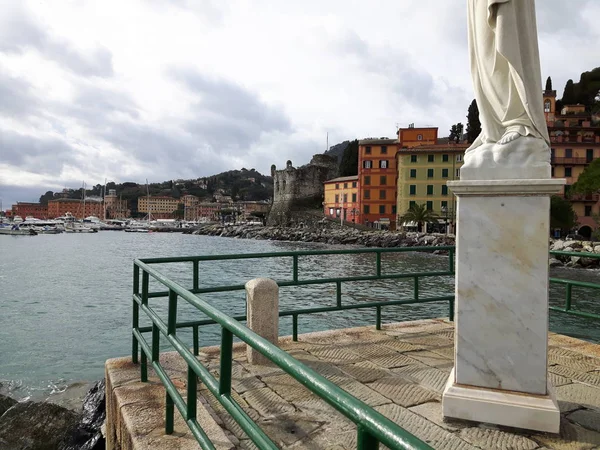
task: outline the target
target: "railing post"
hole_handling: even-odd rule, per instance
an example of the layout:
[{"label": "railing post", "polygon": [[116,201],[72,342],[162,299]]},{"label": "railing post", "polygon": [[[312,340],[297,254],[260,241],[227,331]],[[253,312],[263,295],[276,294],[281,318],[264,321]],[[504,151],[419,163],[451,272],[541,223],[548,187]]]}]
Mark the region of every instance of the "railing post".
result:
[{"label": "railing post", "polygon": [[449,300],[449,321],[452,322],[454,321],[454,310],[455,312],[454,305],[454,299],[450,299],[452,300]]},{"label": "railing post", "polygon": [[199,329],[198,325],[194,325],[196,326],[193,326],[193,352],[195,356],[199,356]]},{"label": "railing post", "polygon": [[377,439],[370,434],[363,427],[359,425],[357,428],[357,450],[378,450],[379,447]]},{"label": "railing post", "polygon": [[376,273],[377,277],[380,277],[381,275],[381,253],[379,250],[376,254]]},{"label": "railing post", "polygon": [[188,364],[187,385],[187,416],[185,420],[196,419],[197,415],[197,375],[193,370]]},{"label": "railing post", "polygon": [[[247,326],[253,331],[270,342],[277,345],[278,341],[279,327],[279,288],[277,284],[274,280],[266,278],[257,278],[247,282],[245,286],[247,299]],[[267,364],[269,360],[251,347],[247,345],[247,357],[250,364]]]},{"label": "railing post", "polygon": [[[135,330],[139,329],[139,305],[134,297],[133,301],[132,320],[132,330]],[[139,286],[140,282],[139,275],[140,270],[138,266],[134,262],[133,273],[133,295],[139,294]],[[132,362],[137,365],[138,361],[139,345],[137,339],[132,332]]]},{"label": "railing post", "polygon": [[568,311],[571,309],[572,295],[572,286],[570,283],[566,285],[566,297],[565,310]]},{"label": "railing post", "polygon": [[455,271],[455,266],[454,262],[455,250],[450,248],[448,257],[449,256],[448,260],[449,264],[449,271],[450,273],[454,273]]},{"label": "railing post", "polygon": [[199,261],[194,259],[193,264],[193,290],[195,291],[199,289]]},{"label": "railing post", "polygon": [[417,303],[419,299],[419,278],[420,277],[416,276],[414,278],[414,299]]},{"label": "railing post", "polygon": [[148,380],[147,356],[144,350],[142,348],[141,357],[140,368],[140,372],[141,382],[147,382]]},{"label": "railing post", "polygon": [[292,334],[293,340],[294,342],[298,341],[298,314],[293,314],[292,317],[292,322],[293,327]]},{"label": "railing post", "polygon": [[167,326],[169,335],[173,335],[176,334],[177,312],[177,303],[178,297],[177,293],[170,289],[169,291],[168,310],[168,316],[167,320],[168,324]]},{"label": "railing post", "polygon": [[376,309],[376,330],[381,330],[381,306],[377,306]]},{"label": "railing post", "polygon": [[293,255],[293,280],[294,282],[298,282],[298,255]]},{"label": "railing post", "polygon": [[228,330],[222,327],[222,334],[220,354],[220,364],[219,387],[219,395],[229,396],[231,393],[232,365],[232,358],[233,334]]},{"label": "railing post", "polygon": [[336,304],[338,308],[341,308],[342,306],[342,298],[341,281],[337,281],[336,284]]},{"label": "railing post", "polygon": [[149,280],[149,276],[148,272],[144,271],[142,273],[142,291],[141,295],[142,299],[142,304],[147,306],[148,302]]},{"label": "railing post", "polygon": [[165,434],[169,435],[173,433],[174,429],[174,403],[171,397],[167,391],[166,394],[165,418]]}]

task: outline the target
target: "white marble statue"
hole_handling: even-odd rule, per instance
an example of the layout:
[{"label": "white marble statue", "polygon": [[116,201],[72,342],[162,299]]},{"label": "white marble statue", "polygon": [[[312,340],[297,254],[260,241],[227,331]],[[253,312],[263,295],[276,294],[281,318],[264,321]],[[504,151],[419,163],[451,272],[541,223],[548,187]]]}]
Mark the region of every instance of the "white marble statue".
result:
[{"label": "white marble statue", "polygon": [[465,154],[464,174],[469,176],[463,178],[506,178],[507,172],[500,176],[490,176],[490,169],[518,169],[508,173],[509,178],[550,178],[550,157],[549,138],[543,111],[541,77],[534,0],[468,0],[468,32],[471,67],[475,96],[479,109],[482,132]]}]

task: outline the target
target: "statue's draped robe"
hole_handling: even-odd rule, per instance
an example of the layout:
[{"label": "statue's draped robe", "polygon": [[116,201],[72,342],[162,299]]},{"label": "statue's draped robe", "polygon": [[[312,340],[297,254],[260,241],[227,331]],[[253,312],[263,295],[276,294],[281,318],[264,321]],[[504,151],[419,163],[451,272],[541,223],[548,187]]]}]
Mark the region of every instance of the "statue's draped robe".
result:
[{"label": "statue's draped robe", "polygon": [[533,0],[468,0],[468,34],[472,76],[483,132],[471,148],[485,143],[496,142],[500,139],[508,127],[524,136],[531,136],[544,139],[549,144],[549,139],[543,111],[540,67],[534,4]]}]

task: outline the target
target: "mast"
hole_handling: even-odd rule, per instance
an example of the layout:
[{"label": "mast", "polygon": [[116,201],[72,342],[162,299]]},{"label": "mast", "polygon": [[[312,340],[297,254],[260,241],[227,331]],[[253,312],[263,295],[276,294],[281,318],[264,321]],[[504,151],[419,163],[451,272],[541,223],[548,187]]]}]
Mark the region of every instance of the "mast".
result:
[{"label": "mast", "polygon": [[150,201],[149,188],[148,181],[146,178],[147,192],[147,200],[148,208],[147,223],[149,226],[151,219],[151,208]]},{"label": "mast", "polygon": [[103,192],[103,220],[106,221],[106,203],[105,199],[106,195],[106,186],[107,180],[105,177],[105,180]]}]

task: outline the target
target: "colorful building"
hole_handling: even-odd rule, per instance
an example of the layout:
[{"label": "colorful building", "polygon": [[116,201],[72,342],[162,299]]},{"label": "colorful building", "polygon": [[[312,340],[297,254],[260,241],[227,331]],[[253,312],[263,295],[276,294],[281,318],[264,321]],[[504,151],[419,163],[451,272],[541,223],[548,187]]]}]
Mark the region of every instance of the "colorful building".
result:
[{"label": "colorful building", "polygon": [[118,197],[115,189],[110,189],[108,193],[104,198],[106,209],[106,218],[112,219],[129,217],[130,213],[127,200],[122,200]]},{"label": "colorful building", "polygon": [[153,219],[171,219],[175,218],[175,214],[182,200],[166,196],[150,196],[138,197],[138,212],[143,213],[150,214]]},{"label": "colorful building", "polygon": [[565,178],[566,182],[562,195],[570,198],[579,223],[578,232],[587,237],[591,236],[592,231],[600,226],[593,217],[600,214],[599,194],[579,195],[570,195],[569,190],[584,170],[591,162],[600,157],[600,117],[595,117],[585,111],[585,105],[565,105],[560,112],[556,112],[556,91],[545,91],[543,95],[544,107],[551,143],[551,154],[552,176],[556,178]]},{"label": "colorful building", "polygon": [[368,138],[359,141],[358,164],[358,179],[359,193],[358,197],[360,216],[360,223],[378,228],[395,228],[396,216],[396,178],[397,174],[396,161],[396,152],[398,148],[398,141],[394,139],[383,138],[379,139]]},{"label": "colorful building", "polygon": [[359,194],[360,190],[359,183],[359,175],[334,178],[324,182],[324,194],[323,211],[325,216],[354,223],[361,223],[361,212],[359,202]]},{"label": "colorful building", "polygon": [[12,216],[20,215],[23,220],[27,217],[33,217],[39,219],[44,219],[48,218],[48,206],[39,203],[23,202],[17,202],[17,204],[12,206]]},{"label": "colorful building", "polygon": [[67,213],[72,214],[75,218],[80,219],[90,216],[103,217],[104,207],[102,200],[95,199],[86,199],[85,201],[81,199],[76,199],[62,198],[60,199],[50,200],[48,203],[48,218],[55,218],[63,216]]},{"label": "colorful building", "polygon": [[445,144],[424,145],[411,148],[400,148],[397,153],[398,178],[397,183],[397,202],[398,228],[402,226],[411,226],[415,224],[403,224],[401,218],[413,204],[426,205],[427,209],[432,211],[439,216],[443,229],[453,233],[456,210],[456,199],[446,184],[447,181],[460,179],[460,169],[463,163],[464,152],[469,144],[459,144],[447,143]]},{"label": "colorful building", "polygon": [[423,145],[434,145],[438,143],[438,127],[421,127],[415,128],[413,123],[406,128],[399,128],[397,132],[399,148],[410,148]]}]

